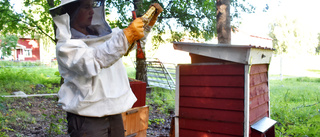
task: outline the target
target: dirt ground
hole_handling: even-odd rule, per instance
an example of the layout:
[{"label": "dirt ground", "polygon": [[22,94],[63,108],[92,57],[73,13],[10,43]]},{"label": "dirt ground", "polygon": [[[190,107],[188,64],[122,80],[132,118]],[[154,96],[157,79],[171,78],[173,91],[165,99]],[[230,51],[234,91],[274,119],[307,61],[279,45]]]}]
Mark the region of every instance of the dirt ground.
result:
[{"label": "dirt ground", "polygon": [[[15,98],[10,99],[6,106],[7,114],[13,115],[14,113],[26,111],[27,113],[22,117],[16,117],[16,119],[11,122],[9,128],[14,130],[7,130],[8,135],[11,137],[18,137],[22,136],[35,137],[46,137],[50,136],[55,137],[68,137],[67,132],[66,112],[61,109],[61,105],[57,103],[57,97],[30,97],[26,98]],[[172,111],[170,115],[157,112],[149,111],[149,121],[154,121],[150,122],[149,127],[147,131],[147,137],[165,137],[169,136],[170,127],[171,119],[174,115]],[[154,122],[159,119],[165,119],[160,122]],[[150,107],[156,107],[151,105],[150,105]],[[152,110],[157,110],[155,109],[149,109]]]}]

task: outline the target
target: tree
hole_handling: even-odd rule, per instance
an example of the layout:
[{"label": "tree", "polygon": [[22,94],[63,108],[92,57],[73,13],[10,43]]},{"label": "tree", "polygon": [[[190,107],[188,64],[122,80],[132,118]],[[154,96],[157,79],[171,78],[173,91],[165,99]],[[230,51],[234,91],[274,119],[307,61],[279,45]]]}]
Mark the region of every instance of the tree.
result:
[{"label": "tree", "polygon": [[[29,35],[33,36],[38,35],[43,35],[52,40],[53,42],[55,39],[53,33],[53,24],[52,19],[49,13],[49,9],[50,7],[47,1],[45,0],[25,0],[24,3],[24,7],[22,7],[22,12],[20,13],[15,12],[10,4],[9,0],[5,0],[0,3],[1,7],[6,7],[0,10],[4,11],[5,12],[1,12],[1,18],[0,23],[2,27],[1,30],[1,34],[5,34],[12,33],[10,34]],[[50,1],[54,1],[52,0],[47,0]]]},{"label": "tree", "polygon": [[271,29],[269,35],[273,40],[272,43],[273,43],[273,47],[276,49],[275,53],[278,54],[283,54],[283,53],[295,55],[300,54],[314,54],[314,50],[316,45],[316,40],[317,40],[313,33],[312,33],[305,29],[298,19],[287,16],[283,15],[285,16],[280,16],[273,21],[273,22],[270,26]]},{"label": "tree", "polygon": [[[0,13],[0,21],[1,25],[0,26],[0,30],[2,34],[6,34],[11,32],[12,33],[17,33],[17,28],[18,22],[17,20],[13,20],[12,18],[16,19],[21,17],[21,15],[19,14],[14,13],[9,1],[7,0],[1,0],[0,3],[0,8],[1,6]],[[14,31],[9,31],[9,30],[13,30]]]},{"label": "tree", "polygon": [[301,28],[303,28],[300,23],[296,18],[294,18],[283,15],[276,18],[270,26],[271,29],[269,35],[272,38],[273,48],[276,48],[275,53],[280,55],[280,77],[281,81],[283,79],[282,70],[283,54],[287,54],[296,56],[297,55],[313,54],[314,52],[315,47],[316,43],[315,42],[316,38],[313,35],[313,34]]},{"label": "tree", "polygon": [[[53,22],[51,17],[49,13],[49,8],[51,7],[49,3],[54,3],[58,4],[59,0],[33,0],[15,1],[16,3],[19,2],[23,4],[23,7],[18,7],[20,8],[19,13],[15,11],[11,5],[13,1],[5,0],[0,0],[0,35],[16,35],[20,37],[25,36],[30,36],[33,38],[37,37],[41,39],[43,49],[48,53],[54,54],[53,49],[55,48],[51,45],[55,45],[56,39],[55,41]],[[43,55],[48,55],[47,53]]]},{"label": "tree", "polygon": [[[137,44],[136,61],[136,79],[139,80],[146,82],[148,85],[147,70],[146,57],[144,44],[143,46],[142,43],[141,44],[139,40]],[[133,2],[134,6],[134,10],[135,10],[137,16],[139,17],[143,15],[143,11],[138,7],[141,7],[143,3],[142,2],[144,1],[140,0],[134,0]]]},{"label": "tree", "polygon": [[12,48],[13,49],[15,49],[17,44],[18,38],[17,36],[11,35],[6,35],[8,36],[0,37],[1,41],[0,45],[0,49],[2,53],[3,58],[4,57],[10,55],[11,55]]},{"label": "tree", "polygon": [[231,44],[231,33],[230,16],[230,0],[217,0],[216,4],[217,8],[217,29],[218,43],[229,44]]}]

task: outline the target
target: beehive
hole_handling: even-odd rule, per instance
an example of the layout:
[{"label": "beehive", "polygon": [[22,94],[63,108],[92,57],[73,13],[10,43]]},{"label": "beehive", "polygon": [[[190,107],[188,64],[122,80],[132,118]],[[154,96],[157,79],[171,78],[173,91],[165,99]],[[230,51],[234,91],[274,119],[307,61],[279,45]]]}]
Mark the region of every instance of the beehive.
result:
[{"label": "beehive", "polygon": [[[186,43],[178,42],[173,44],[175,49],[189,52],[191,57],[191,64],[178,65],[177,69],[176,88],[176,103],[175,136],[188,137],[207,136],[205,137],[218,136],[259,136],[266,133],[252,134],[254,129],[250,126],[264,118],[270,116],[268,69],[273,51],[273,49],[243,45],[206,44],[200,43]],[[273,127],[268,127],[268,135],[274,135]]]}]

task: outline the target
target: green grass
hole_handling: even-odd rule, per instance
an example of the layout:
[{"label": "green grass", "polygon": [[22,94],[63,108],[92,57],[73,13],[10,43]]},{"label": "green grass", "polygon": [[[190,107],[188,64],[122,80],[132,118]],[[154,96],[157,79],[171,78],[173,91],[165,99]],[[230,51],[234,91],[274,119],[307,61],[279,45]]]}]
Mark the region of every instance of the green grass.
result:
[{"label": "green grass", "polygon": [[29,61],[23,62],[7,61],[0,61],[0,66],[3,67],[24,67],[28,66],[26,67],[35,66],[40,66],[43,65],[39,62],[31,62]]},{"label": "green grass", "polygon": [[[28,94],[36,92],[43,93],[56,93],[58,90],[57,84],[58,85],[60,81],[60,76],[55,75],[55,74],[58,70],[57,68],[53,68],[41,66],[33,67],[18,67],[12,66],[14,67],[1,67],[0,70],[0,95],[6,95],[16,91],[22,91]],[[37,84],[41,84],[45,86],[45,88],[41,90],[35,90],[37,85]]]},{"label": "green grass", "polygon": [[320,135],[320,109],[319,105],[320,101],[320,78],[309,78],[306,77],[302,78],[296,78],[284,79],[283,81],[277,80],[270,80],[270,93],[271,115],[272,119],[278,121],[276,128],[276,136],[307,136],[311,137],[315,136]]}]

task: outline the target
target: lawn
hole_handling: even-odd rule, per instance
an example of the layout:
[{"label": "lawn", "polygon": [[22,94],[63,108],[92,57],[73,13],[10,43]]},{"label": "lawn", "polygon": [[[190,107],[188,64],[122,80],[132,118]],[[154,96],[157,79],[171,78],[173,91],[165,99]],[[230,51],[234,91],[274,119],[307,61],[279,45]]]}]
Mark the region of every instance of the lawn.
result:
[{"label": "lawn", "polygon": [[[271,118],[277,121],[276,128],[276,136],[316,136],[320,134],[320,78],[299,77],[301,78],[289,78],[282,80],[270,80],[270,94],[271,114]],[[59,88],[60,77],[56,72],[58,71],[57,67],[46,67],[38,64],[20,65],[0,64],[0,91],[0,95],[8,95],[15,91],[23,91],[28,94],[57,93]],[[150,111],[155,112],[160,112],[169,115],[174,110],[174,91],[164,90],[156,87],[152,92],[147,95],[147,104],[152,106]],[[12,119],[23,119],[23,118],[22,114],[31,117],[23,111],[19,111],[18,109],[9,109],[11,104],[5,104],[9,102],[16,102],[12,99],[0,98],[1,101],[0,106],[0,136],[5,136],[8,131],[12,132],[12,125],[6,123]],[[161,117],[151,118],[150,117],[149,124],[164,124],[169,122],[165,118]],[[135,77],[135,72],[134,68],[127,68],[128,75],[131,79]],[[37,124],[37,121],[29,117],[27,122]],[[38,104],[23,104],[31,108]],[[57,128],[62,123],[60,122],[54,124]],[[313,70],[313,72],[319,73],[319,70]],[[15,132],[20,133],[16,129]],[[13,118],[9,116],[15,116]],[[22,118],[18,118],[20,115]],[[39,90],[39,85],[41,85]],[[52,128],[51,126],[48,130]]]},{"label": "lawn", "polygon": [[18,91],[22,91],[28,94],[41,93],[57,93],[59,89],[58,86],[60,81],[60,77],[58,73],[57,75],[58,70],[57,68],[53,68],[42,66],[34,66],[30,67],[4,67],[0,68],[0,93],[1,95],[12,94],[12,92]]},{"label": "lawn", "polygon": [[276,128],[276,136],[305,136],[314,137],[320,135],[320,78],[313,78],[304,77],[300,78],[289,78],[282,81],[278,80],[270,80],[270,93],[271,115],[272,119],[278,121]]}]

